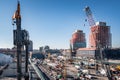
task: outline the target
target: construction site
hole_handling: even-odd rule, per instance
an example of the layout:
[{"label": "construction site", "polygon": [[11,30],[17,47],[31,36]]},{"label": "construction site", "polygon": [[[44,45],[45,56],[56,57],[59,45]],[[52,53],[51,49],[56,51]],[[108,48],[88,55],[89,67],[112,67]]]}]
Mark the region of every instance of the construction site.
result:
[{"label": "construction site", "polygon": [[106,55],[109,56],[109,54],[106,54],[110,48],[111,51],[112,45],[111,38],[112,38],[110,30],[110,26],[107,26],[106,22],[95,22],[92,16],[92,13],[89,7],[87,6],[85,9],[86,17],[87,15],[87,20],[89,23],[90,28],[89,41],[89,47],[86,47],[86,42],[85,35],[84,31],[80,30],[76,30],[72,35],[72,37],[70,40],[70,49],[62,51],[59,55],[49,53],[49,52],[44,53],[48,55],[46,57],[44,60],[40,59],[32,59],[32,61],[43,71],[41,72],[45,72],[46,76],[47,74],[51,80],[119,80],[120,78],[120,60],[114,60],[106,57]]},{"label": "construction site", "polygon": [[[17,1],[17,9],[14,14],[12,18],[13,24],[12,22],[13,27],[15,24],[16,28],[16,29],[13,30],[13,36],[14,52],[10,51],[15,54],[13,56],[13,63],[12,60],[10,64],[8,64],[0,66],[0,80],[120,80],[120,49],[113,49],[112,46],[112,39],[111,26],[110,26],[105,22],[99,21],[97,22],[94,20],[92,12],[89,6],[86,6],[84,9],[85,15],[86,13],[87,19],[84,21],[88,22],[89,26],[90,33],[88,34],[89,38],[86,39],[86,33],[82,30],[77,29],[71,36],[69,44],[69,49],[63,49],[59,50],[55,49],[53,50],[48,47],[50,46],[41,47],[40,50],[33,50],[33,44],[31,40],[29,38],[29,34],[27,30],[21,28],[21,19],[22,19],[20,11],[20,1]],[[89,39],[89,44],[87,47],[87,41]],[[36,54],[38,55],[34,56],[32,56]],[[0,53],[4,53],[4,51]],[[116,54],[113,53],[117,52],[116,53]],[[40,58],[37,57],[41,56],[40,57]],[[12,59],[9,57],[8,57],[8,58]]]},{"label": "construction site", "polygon": [[[106,22],[98,21],[100,22],[95,22],[95,20],[94,20],[92,12],[89,6],[87,6],[87,8],[86,6],[84,10],[85,12],[87,17],[86,21],[88,22],[90,27],[89,40],[89,45],[88,47],[84,46],[82,46],[82,43],[81,46],[79,45],[80,47],[78,47],[77,45],[75,46],[76,43],[78,43],[84,42],[84,45],[86,44],[85,33],[82,35],[78,35],[74,37],[74,35],[76,35],[77,32],[75,33],[74,34],[72,37],[71,41],[74,41],[72,42],[70,42],[72,46],[70,46],[70,50],[71,48],[70,52],[71,54],[75,54],[77,56],[74,56],[70,55],[73,57],[78,57],[76,58],[82,57],[82,58],[86,57],[88,61],[87,60],[88,64],[90,62],[89,60],[93,59],[95,60],[94,65],[95,63],[95,68],[96,72],[98,68],[97,68],[98,66],[96,65],[102,65],[98,67],[102,69],[104,69],[106,73],[106,75],[108,78],[108,80],[114,80],[112,79],[113,75],[111,72],[113,70],[110,68],[114,68],[114,69],[115,71],[115,67],[116,65],[117,67],[120,63],[117,63],[117,65],[115,60],[115,64],[114,64],[114,60],[113,59],[112,63],[108,61],[111,59],[105,56],[109,56],[111,53],[111,52],[107,50],[111,50],[112,52],[112,35],[110,30],[110,26],[107,26]],[[118,75],[116,76],[119,76],[120,72],[119,74],[119,69],[118,71]],[[80,41],[81,38],[84,41]],[[105,79],[100,79],[103,80]],[[112,66],[114,65],[114,66],[114,67]],[[105,80],[107,80],[106,78]],[[119,56],[119,53],[118,54]]]}]

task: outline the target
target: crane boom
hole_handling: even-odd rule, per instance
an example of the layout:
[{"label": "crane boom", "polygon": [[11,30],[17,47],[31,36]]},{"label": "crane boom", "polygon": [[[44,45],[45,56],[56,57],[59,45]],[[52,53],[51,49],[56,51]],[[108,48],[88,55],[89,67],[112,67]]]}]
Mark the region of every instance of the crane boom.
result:
[{"label": "crane boom", "polygon": [[94,26],[95,24],[95,22],[92,15],[92,11],[90,9],[88,5],[85,9],[85,10],[88,20],[90,27]]},{"label": "crane boom", "polygon": [[[107,64],[103,63],[104,57],[102,51],[100,42],[97,40],[95,40],[95,38],[94,31],[96,34],[97,29],[96,31],[96,26],[94,30],[91,29],[91,32],[94,40],[97,45],[96,44],[96,48],[100,51],[100,55],[98,55],[102,58],[100,60],[103,68],[103,64],[105,64],[105,67],[107,72],[107,76],[109,80],[112,80],[112,74],[110,72],[110,67],[109,63]],[[92,13],[89,7],[87,7],[89,6],[85,7],[85,12],[88,19],[87,19],[89,23],[90,27],[92,27],[96,25],[92,15]],[[96,57],[98,56],[97,54]],[[97,58],[96,59],[97,61]]]}]

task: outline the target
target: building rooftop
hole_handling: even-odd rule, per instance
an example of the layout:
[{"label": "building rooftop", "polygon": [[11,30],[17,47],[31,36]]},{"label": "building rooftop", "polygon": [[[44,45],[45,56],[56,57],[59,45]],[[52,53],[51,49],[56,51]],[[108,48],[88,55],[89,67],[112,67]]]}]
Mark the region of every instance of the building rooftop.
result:
[{"label": "building rooftop", "polygon": [[99,22],[101,21],[95,23],[97,24],[95,25],[100,26],[106,26],[106,22]]},{"label": "building rooftop", "polygon": [[96,48],[80,48],[77,50],[96,50]]}]

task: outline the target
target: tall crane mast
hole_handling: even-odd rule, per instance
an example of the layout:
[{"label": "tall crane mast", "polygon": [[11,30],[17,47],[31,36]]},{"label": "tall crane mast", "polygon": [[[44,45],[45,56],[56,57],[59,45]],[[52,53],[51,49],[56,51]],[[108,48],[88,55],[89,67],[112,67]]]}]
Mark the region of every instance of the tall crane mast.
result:
[{"label": "tall crane mast", "polygon": [[[96,25],[92,15],[92,11],[90,9],[88,5],[86,8],[85,6],[85,12],[88,19],[89,24],[90,26],[92,38],[93,38],[94,42],[96,45],[97,46],[94,46],[96,49],[100,51],[99,53],[100,55],[95,54],[95,58],[98,59],[99,59],[99,56],[102,64],[103,54],[102,56],[101,46],[99,41],[96,37],[99,35],[95,34],[98,32],[96,28],[98,28],[93,26],[95,26]],[[92,29],[91,27],[95,27]]]},{"label": "tall crane mast", "polygon": [[[91,31],[91,33],[93,40],[96,45],[94,47],[98,50],[100,51],[100,55],[95,54],[97,55],[95,55],[96,59],[99,59],[100,56],[102,62],[103,57],[101,49],[101,47],[100,40],[96,37],[100,35],[96,33],[98,33],[98,31],[97,27],[95,27],[94,26],[96,25],[92,15],[92,11],[90,9],[88,5],[86,8],[85,6],[85,12],[88,19],[87,19],[89,23]],[[94,27],[95,28],[91,28],[93,27]]]},{"label": "tall crane mast", "polygon": [[[88,5],[86,8],[85,6],[85,12],[88,19],[87,19],[89,23],[90,27],[92,27],[96,25],[92,15],[92,11],[90,9]],[[101,48],[100,42],[95,40],[94,31],[96,34],[96,28],[95,30],[91,30],[92,35],[95,42],[96,44],[97,42],[96,48],[99,49],[100,53],[100,56],[99,54],[101,63],[103,66],[103,60],[104,60]],[[104,65],[106,66],[105,67],[107,72],[107,76],[109,80],[112,80],[112,74],[110,72],[110,68],[109,63]],[[99,55],[95,56],[97,57]],[[98,58],[96,58],[96,59],[97,59]]]},{"label": "tall crane mast", "polygon": [[95,22],[92,15],[92,11],[90,9],[88,5],[85,9],[86,15],[87,16],[90,27],[94,26],[95,24]]}]

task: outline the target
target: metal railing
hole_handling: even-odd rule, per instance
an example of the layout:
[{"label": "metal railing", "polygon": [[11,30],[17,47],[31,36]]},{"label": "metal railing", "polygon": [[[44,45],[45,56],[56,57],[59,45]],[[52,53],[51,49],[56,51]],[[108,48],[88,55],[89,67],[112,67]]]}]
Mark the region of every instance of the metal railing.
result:
[{"label": "metal railing", "polygon": [[42,74],[42,73],[34,63],[29,59],[29,61],[31,65],[40,79],[42,80],[46,80]]}]

